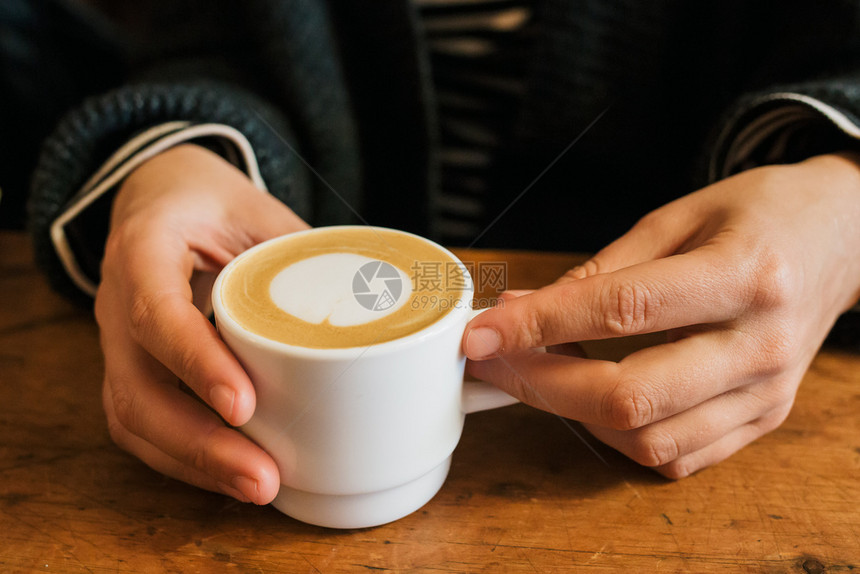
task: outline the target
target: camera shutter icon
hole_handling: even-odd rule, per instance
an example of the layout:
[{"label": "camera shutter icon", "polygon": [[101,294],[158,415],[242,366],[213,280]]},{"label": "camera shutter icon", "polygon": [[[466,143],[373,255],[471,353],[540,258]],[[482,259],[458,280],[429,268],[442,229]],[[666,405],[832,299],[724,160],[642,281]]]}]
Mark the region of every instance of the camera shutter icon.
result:
[{"label": "camera shutter icon", "polygon": [[353,277],[353,294],[357,302],[363,307],[372,311],[384,311],[394,306],[398,301],[403,291],[402,279],[397,269],[387,262],[379,261],[372,261],[361,266]]}]

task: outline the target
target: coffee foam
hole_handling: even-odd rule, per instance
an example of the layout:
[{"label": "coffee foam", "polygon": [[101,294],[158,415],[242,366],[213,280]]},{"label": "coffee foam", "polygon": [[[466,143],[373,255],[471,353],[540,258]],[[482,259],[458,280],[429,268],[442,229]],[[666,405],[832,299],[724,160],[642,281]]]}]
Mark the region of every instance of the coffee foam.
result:
[{"label": "coffee foam", "polygon": [[[292,316],[312,324],[327,322],[336,327],[344,327],[361,325],[378,320],[396,311],[406,303],[412,291],[410,278],[405,271],[391,266],[395,274],[391,277],[379,277],[379,260],[352,253],[329,253],[308,258],[289,265],[275,276],[270,285],[269,294],[273,302],[282,310]],[[363,281],[367,289],[367,304],[363,305],[354,292],[356,280]],[[355,276],[363,269],[368,270],[371,274]],[[393,288],[388,288],[387,283],[391,283]]]},{"label": "coffee foam", "polygon": [[[281,238],[237,261],[223,280],[220,296],[227,313],[245,329],[269,339],[297,346],[317,348],[341,348],[371,345],[403,337],[426,328],[444,316],[457,305],[463,294],[463,289],[422,275],[421,269],[445,275],[447,268],[458,265],[446,252],[418,237],[390,230],[367,227],[331,227]],[[403,286],[403,293],[390,308],[359,313],[354,281],[364,264],[378,260],[395,268]],[[380,277],[364,277],[366,283],[359,285],[372,293],[381,293]],[[338,287],[329,287],[328,279],[339,281]],[[327,279],[311,279],[311,273],[318,273]]]}]

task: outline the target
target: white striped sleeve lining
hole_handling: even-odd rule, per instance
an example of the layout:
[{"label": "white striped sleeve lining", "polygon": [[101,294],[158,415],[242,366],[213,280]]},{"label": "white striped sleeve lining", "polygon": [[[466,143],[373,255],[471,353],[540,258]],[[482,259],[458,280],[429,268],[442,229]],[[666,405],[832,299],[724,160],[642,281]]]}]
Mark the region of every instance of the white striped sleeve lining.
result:
[{"label": "white striped sleeve lining", "polygon": [[151,128],[139,134],[117,150],[75,194],[64,211],[51,225],[51,239],[60,261],[69,276],[76,286],[93,297],[97,289],[96,283],[82,271],[66,234],[66,227],[88,207],[98,199],[114,189],[135,169],[149,159],[176,145],[203,138],[209,141],[217,141],[223,148],[222,156],[234,165],[244,170],[254,185],[262,191],[267,191],[252,146],[245,136],[234,128],[220,124],[192,124],[188,122],[168,122]]},{"label": "white striped sleeve lining", "polygon": [[[755,166],[754,157],[761,163],[775,163],[780,161],[791,139],[799,130],[823,119],[827,121],[844,135],[852,139],[860,141],[860,127],[839,110],[817,99],[799,93],[784,92],[771,94],[753,102],[752,106],[781,103],[782,105],[768,110],[740,129],[736,123],[739,119],[729,122],[721,132],[715,149],[726,151],[712,155],[708,175],[710,181],[716,181],[738,172]],[[762,149],[767,144],[768,149]]]}]

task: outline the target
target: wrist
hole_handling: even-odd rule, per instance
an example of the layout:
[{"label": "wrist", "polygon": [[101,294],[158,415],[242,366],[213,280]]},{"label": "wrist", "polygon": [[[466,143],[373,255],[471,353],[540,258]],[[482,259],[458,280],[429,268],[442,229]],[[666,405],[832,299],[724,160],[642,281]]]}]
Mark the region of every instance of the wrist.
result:
[{"label": "wrist", "polygon": [[[814,157],[804,161],[824,170],[816,177],[822,188],[837,189],[843,193],[848,202],[843,205],[844,211],[833,218],[832,223],[850,234],[844,238],[848,244],[841,246],[834,245],[830,248],[836,252],[842,252],[846,270],[856,269],[855,273],[849,275],[855,278],[847,283],[850,290],[847,304],[843,306],[843,311],[852,310],[860,310],[860,255],[860,233],[852,222],[860,221],[860,152],[852,151],[843,151]],[[844,225],[839,222],[845,221]]]}]

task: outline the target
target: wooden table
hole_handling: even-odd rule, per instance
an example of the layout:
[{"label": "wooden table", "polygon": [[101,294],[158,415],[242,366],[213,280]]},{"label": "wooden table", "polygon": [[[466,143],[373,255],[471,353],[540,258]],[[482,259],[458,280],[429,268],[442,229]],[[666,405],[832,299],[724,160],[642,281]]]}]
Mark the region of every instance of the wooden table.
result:
[{"label": "wooden table", "polygon": [[[666,480],[594,440],[577,425],[523,405],[470,415],[447,482],[438,495],[421,510],[393,524],[357,531],[337,531],[304,525],[268,507],[251,506],[162,477],[111,444],[99,404],[102,368],[97,331],[89,312],[74,308],[52,293],[32,266],[26,241],[20,234],[0,233],[0,553],[0,572],[362,572],[387,571],[468,572],[860,572],[860,357],[827,350],[820,353],[802,385],[793,412],[783,426],[721,464],[678,482]],[[464,260],[507,261],[508,287],[533,287],[547,282],[571,265],[575,256],[462,251]]]}]

